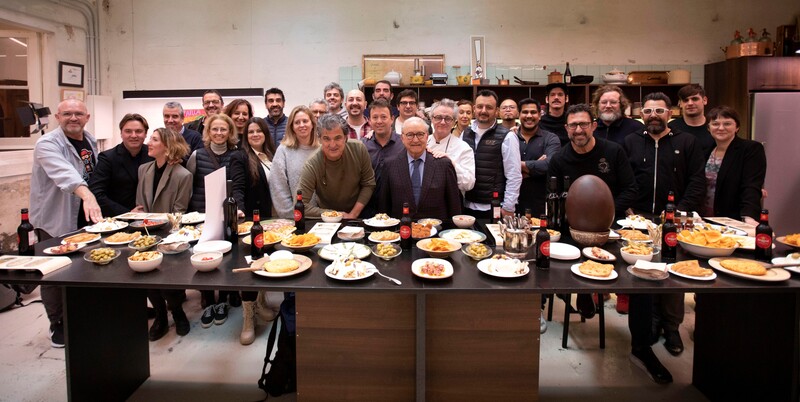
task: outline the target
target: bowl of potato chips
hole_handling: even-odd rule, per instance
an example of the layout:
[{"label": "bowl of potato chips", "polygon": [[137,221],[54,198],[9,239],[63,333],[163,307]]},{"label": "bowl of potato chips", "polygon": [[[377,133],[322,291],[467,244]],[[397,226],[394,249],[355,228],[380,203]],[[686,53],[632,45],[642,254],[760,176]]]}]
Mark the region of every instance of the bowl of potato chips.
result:
[{"label": "bowl of potato chips", "polygon": [[700,257],[709,258],[730,256],[736,249],[738,245],[737,241],[732,237],[723,235],[722,233],[716,230],[701,229],[692,231],[687,230],[683,230],[677,235],[677,239],[682,248],[691,254]]},{"label": "bowl of potato chips", "polygon": [[630,264],[635,264],[637,260],[651,261],[654,254],[654,248],[647,242],[629,241],[627,244],[620,248],[620,253],[623,260]]},{"label": "bowl of potato chips", "polygon": [[320,242],[320,238],[316,235],[312,233],[300,234],[302,235],[293,234],[288,237],[281,242],[281,245],[289,249],[293,252],[304,252],[309,250],[315,246]]},{"label": "bowl of potato chips", "polygon": [[418,241],[416,245],[420,249],[426,252],[430,256],[434,258],[446,258],[452,254],[453,252],[461,249],[461,243],[453,240],[438,238],[429,238]]}]

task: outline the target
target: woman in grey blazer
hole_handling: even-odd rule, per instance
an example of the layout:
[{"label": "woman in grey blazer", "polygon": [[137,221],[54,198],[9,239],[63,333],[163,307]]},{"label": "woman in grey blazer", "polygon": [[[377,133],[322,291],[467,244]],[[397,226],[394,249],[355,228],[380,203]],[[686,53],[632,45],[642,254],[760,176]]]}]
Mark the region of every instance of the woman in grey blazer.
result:
[{"label": "woman in grey blazer", "polygon": [[[158,128],[152,134],[148,143],[148,155],[156,160],[140,166],[138,172],[139,180],[136,195],[137,210],[139,207],[144,212],[186,212],[192,193],[193,175],[178,163],[171,163],[171,161],[182,161],[189,151],[189,147],[181,135],[168,128]],[[185,290],[149,290],[148,296],[156,312],[156,317],[149,331],[149,341],[158,340],[166,334],[169,327],[167,319],[167,303],[169,303],[175,324],[177,334],[183,336],[189,332],[190,324],[181,306]]]}]

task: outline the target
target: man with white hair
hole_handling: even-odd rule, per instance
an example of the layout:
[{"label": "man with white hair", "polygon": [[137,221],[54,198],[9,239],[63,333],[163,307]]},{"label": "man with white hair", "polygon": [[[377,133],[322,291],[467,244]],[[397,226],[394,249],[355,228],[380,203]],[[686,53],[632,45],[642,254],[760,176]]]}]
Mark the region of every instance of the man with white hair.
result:
[{"label": "man with white hair", "polygon": [[431,120],[433,127],[433,135],[429,136],[427,143],[427,149],[436,157],[444,154],[452,161],[456,174],[458,187],[462,194],[472,189],[475,184],[475,156],[471,148],[460,138],[450,133],[458,114],[456,104],[453,100],[445,98],[431,106]]}]

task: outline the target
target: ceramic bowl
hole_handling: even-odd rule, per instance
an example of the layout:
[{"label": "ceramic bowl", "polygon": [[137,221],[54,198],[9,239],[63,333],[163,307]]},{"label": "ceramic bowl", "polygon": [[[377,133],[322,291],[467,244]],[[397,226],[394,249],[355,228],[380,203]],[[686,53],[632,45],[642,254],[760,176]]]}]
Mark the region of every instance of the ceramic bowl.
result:
[{"label": "ceramic bowl", "polygon": [[219,266],[221,262],[223,257],[223,253],[219,252],[204,252],[198,253],[192,255],[190,259],[192,266],[200,272],[206,272],[211,271],[215,269]]},{"label": "ceramic bowl", "polygon": [[468,215],[457,215],[452,217],[453,222],[457,227],[462,228],[470,228],[474,225],[475,221],[475,217]]},{"label": "ceramic bowl", "polygon": [[157,255],[156,257],[149,260],[143,261],[134,261],[128,258],[128,263],[131,269],[137,272],[143,273],[144,272],[149,272],[156,269],[161,263],[163,259],[163,253],[155,252]]}]

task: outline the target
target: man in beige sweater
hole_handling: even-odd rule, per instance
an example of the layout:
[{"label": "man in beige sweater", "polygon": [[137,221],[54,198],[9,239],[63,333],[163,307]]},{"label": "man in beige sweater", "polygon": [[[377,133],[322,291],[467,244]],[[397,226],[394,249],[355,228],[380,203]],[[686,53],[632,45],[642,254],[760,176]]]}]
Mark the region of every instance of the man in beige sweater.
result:
[{"label": "man in beige sweater", "polygon": [[[307,217],[319,217],[324,209],[340,211],[345,219],[358,218],[373,193],[376,184],[370,158],[366,148],[361,142],[356,140],[348,141],[346,131],[348,126],[345,120],[336,114],[328,114],[319,117],[316,129],[322,144],[322,148],[309,158],[302,171],[298,190],[302,192]],[[309,202],[316,193],[316,205]]]}]

